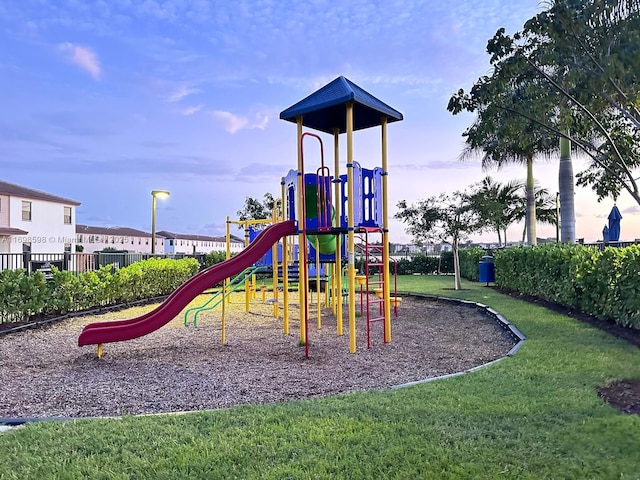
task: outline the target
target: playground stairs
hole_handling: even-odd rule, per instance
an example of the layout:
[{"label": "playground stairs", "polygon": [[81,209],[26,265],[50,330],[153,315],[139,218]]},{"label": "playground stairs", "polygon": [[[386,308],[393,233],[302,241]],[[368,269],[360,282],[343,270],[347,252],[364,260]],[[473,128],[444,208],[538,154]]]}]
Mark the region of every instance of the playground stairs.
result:
[{"label": "playground stairs", "polygon": [[[365,278],[364,289],[367,295],[364,295],[365,301],[365,305],[360,307],[365,309],[367,325],[367,348],[371,347],[371,332],[372,324],[381,322],[383,325],[383,338],[386,338],[384,325],[385,297],[385,275],[389,275],[390,268],[383,263],[383,247],[382,242],[378,243],[371,243],[369,236],[376,233],[383,233],[377,229],[366,231],[357,237],[359,241],[356,245],[356,252],[362,257],[362,273]],[[396,287],[395,277],[396,273],[396,269],[394,267],[394,291],[389,293],[391,297],[395,297]],[[397,316],[397,306],[395,312]]]},{"label": "playground stairs", "polygon": [[[299,282],[299,267],[298,260],[289,264],[287,268],[288,282]],[[279,282],[283,282],[283,268],[281,264],[278,267],[278,278]]]}]

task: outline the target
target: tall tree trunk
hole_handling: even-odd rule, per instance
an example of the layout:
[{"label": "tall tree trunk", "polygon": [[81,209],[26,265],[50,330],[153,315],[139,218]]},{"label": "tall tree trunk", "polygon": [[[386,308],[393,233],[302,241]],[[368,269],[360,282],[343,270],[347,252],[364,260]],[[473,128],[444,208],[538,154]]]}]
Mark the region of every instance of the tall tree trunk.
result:
[{"label": "tall tree trunk", "polygon": [[454,279],[455,284],[454,286],[455,290],[462,290],[461,283],[460,272],[459,259],[458,242],[458,238],[454,237],[452,244],[453,255],[454,271]]},{"label": "tall tree trunk", "polygon": [[571,144],[570,140],[560,137],[560,144],[559,181],[560,211],[561,243],[575,243],[575,221],[574,198],[574,186],[575,182],[573,173],[571,153]]},{"label": "tall tree trunk", "polygon": [[533,246],[537,244],[536,219],[535,199],[533,169],[533,158],[528,156],[527,161],[526,195],[527,206],[526,209],[526,221],[527,241],[528,245]]}]

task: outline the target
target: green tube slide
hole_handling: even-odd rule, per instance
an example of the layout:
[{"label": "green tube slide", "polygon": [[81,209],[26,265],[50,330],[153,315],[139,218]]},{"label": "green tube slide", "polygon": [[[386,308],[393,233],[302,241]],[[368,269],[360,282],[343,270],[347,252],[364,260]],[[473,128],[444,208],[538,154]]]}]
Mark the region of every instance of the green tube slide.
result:
[{"label": "green tube slide", "polygon": [[[336,235],[309,235],[308,240],[311,246],[316,247],[316,242],[317,242],[319,253],[326,255],[335,255],[336,251]],[[306,200],[306,218],[317,218],[319,214],[317,206],[317,186],[312,184],[306,186],[305,198]],[[335,209],[332,205],[331,220],[332,225],[335,225]]]}]

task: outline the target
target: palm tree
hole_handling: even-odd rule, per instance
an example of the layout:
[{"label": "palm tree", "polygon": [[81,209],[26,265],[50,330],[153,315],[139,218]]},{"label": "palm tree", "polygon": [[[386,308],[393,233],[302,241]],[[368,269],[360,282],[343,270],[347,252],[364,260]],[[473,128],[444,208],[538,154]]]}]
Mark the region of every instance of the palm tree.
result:
[{"label": "palm tree", "polygon": [[489,175],[475,186],[470,198],[474,207],[478,212],[483,221],[485,227],[496,232],[498,236],[498,245],[503,245],[502,239],[504,238],[504,246],[507,242],[507,231],[508,227],[519,220],[520,212],[522,211],[520,191],[524,188],[524,184],[520,181],[511,181],[504,185],[494,181]]},{"label": "palm tree", "polygon": [[525,187],[526,195],[526,221],[527,241],[529,245],[536,245],[536,218],[533,167],[534,158],[549,158],[553,152],[557,151],[557,140],[553,137],[536,130],[527,119],[511,114],[506,110],[488,108],[479,111],[477,120],[463,134],[466,139],[466,145],[461,155],[462,160],[481,157],[482,169],[486,171],[492,168],[499,169],[508,164],[526,164],[527,174]]},{"label": "palm tree", "polygon": [[[547,189],[534,185],[535,210],[537,221],[551,225],[557,225],[557,214],[555,200],[555,196],[551,195]],[[526,217],[526,197],[520,196],[521,207],[518,220],[521,220]],[[526,222],[524,230],[523,228],[522,241],[524,244],[526,232]]]}]

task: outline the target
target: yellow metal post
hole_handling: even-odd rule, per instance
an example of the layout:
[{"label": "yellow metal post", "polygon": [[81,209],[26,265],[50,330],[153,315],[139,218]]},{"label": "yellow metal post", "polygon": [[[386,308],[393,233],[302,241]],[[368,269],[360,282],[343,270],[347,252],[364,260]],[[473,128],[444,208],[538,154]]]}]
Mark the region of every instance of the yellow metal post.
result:
[{"label": "yellow metal post", "polygon": [[[288,293],[288,240],[286,236],[282,238],[283,243],[282,252],[283,250],[282,261],[283,293],[283,334],[289,334],[289,309],[288,300],[289,302]],[[282,176],[281,183],[282,208],[283,218],[291,218],[291,214],[288,212],[289,204],[287,200],[285,188],[285,180]]]},{"label": "yellow metal post", "polygon": [[354,233],[354,205],[353,150],[353,101],[347,103],[346,110],[347,152],[347,157],[348,217],[348,243],[347,247],[348,259],[348,286],[349,330],[349,337],[350,353],[356,353],[356,318],[355,313],[356,309],[355,282],[355,256]]},{"label": "yellow metal post", "polygon": [[[226,260],[229,260],[231,257],[230,240],[231,242],[230,233],[230,227],[231,223],[230,218],[228,215],[226,218]],[[223,288],[223,305],[224,307],[224,303],[230,303],[230,296],[226,297],[226,300],[224,296],[225,292]]]},{"label": "yellow metal post", "polygon": [[230,218],[228,215],[226,218],[226,260],[227,260],[231,258],[230,245]]},{"label": "yellow metal post", "polygon": [[384,343],[391,343],[391,320],[390,297],[390,279],[389,256],[389,247],[388,234],[389,230],[388,215],[388,191],[387,187],[388,175],[387,148],[387,117],[381,117],[382,146],[382,197],[383,233],[382,237],[383,247],[383,260],[384,282],[384,322],[385,328]]},{"label": "yellow metal post", "polygon": [[289,334],[289,315],[288,302],[289,300],[288,289],[288,241],[286,235],[283,239],[283,256],[282,260],[283,278],[283,334]]},{"label": "yellow metal post", "polygon": [[245,280],[245,311],[248,313],[250,310],[249,306],[251,293],[250,290],[251,289],[250,282],[251,280],[250,275],[246,275]]},{"label": "yellow metal post", "polygon": [[101,358],[103,353],[103,344],[101,343],[100,342],[97,346],[97,353],[96,351],[97,358]]},{"label": "yellow metal post", "polygon": [[[334,275],[335,281],[334,297],[336,304],[335,312],[337,321],[336,326],[338,335],[343,335],[343,322],[342,299],[342,276],[341,241],[342,239],[340,233],[336,237],[336,258]],[[333,129],[334,137],[334,200],[335,215],[338,220],[338,225],[340,225],[342,210],[340,172],[339,145],[339,129]]]},{"label": "yellow metal post", "polygon": [[256,274],[252,274],[251,279],[251,287],[252,299],[256,299],[257,291],[257,279]]},{"label": "yellow metal post", "polygon": [[298,208],[298,227],[299,233],[298,237],[299,245],[299,256],[298,260],[299,270],[299,284],[298,288],[300,307],[300,341],[306,344],[307,341],[305,328],[307,320],[306,316],[307,298],[307,282],[306,259],[303,254],[306,250],[305,245],[306,240],[304,232],[306,219],[305,212],[305,206],[303,201],[305,184],[304,186],[303,169],[302,146],[301,141],[303,130],[302,116],[297,116],[297,142],[298,164],[298,196],[297,200]]},{"label": "yellow metal post", "polygon": [[317,309],[317,329],[321,329],[322,324],[321,319],[321,303],[320,280],[320,263],[319,240],[316,235],[316,246],[315,244],[316,252],[316,287]]},{"label": "yellow metal post", "polygon": [[[226,302],[222,301],[222,307],[221,330],[221,342],[224,346],[226,343],[226,311],[225,306]],[[223,298],[224,300],[224,295],[226,295],[226,280],[223,280],[222,289],[223,294]]]}]

